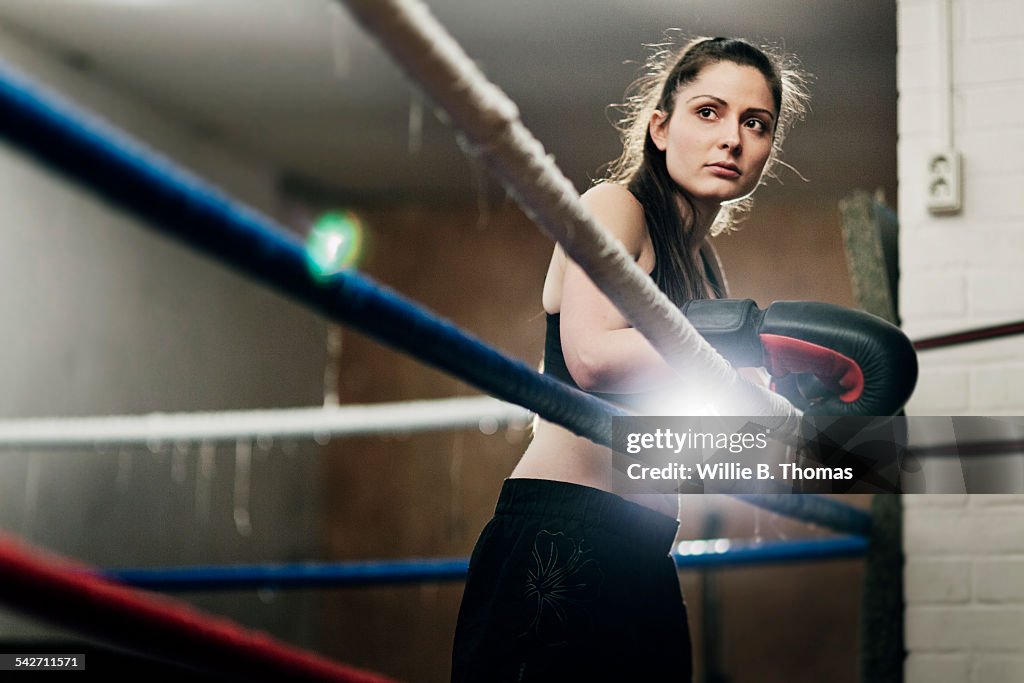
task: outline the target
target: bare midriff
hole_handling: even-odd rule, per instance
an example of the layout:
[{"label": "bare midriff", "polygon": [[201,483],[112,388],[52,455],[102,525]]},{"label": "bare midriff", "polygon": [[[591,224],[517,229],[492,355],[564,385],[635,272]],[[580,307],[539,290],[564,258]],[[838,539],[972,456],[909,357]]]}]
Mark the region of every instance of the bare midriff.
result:
[{"label": "bare midriff", "polygon": [[536,425],[533,440],[510,476],[514,478],[544,479],[572,483],[609,492],[674,519],[678,519],[679,507],[678,495],[659,493],[627,493],[616,489],[616,477],[624,476],[613,467],[611,451],[608,447],[598,445],[559,426],[539,419]]}]

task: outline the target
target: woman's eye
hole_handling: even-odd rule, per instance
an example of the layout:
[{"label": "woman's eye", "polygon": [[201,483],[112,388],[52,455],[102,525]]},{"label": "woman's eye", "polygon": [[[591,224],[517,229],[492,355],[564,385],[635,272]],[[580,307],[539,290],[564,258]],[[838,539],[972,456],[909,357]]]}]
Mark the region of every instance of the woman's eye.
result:
[{"label": "woman's eye", "polygon": [[746,123],[747,127],[759,132],[763,132],[767,131],[767,126],[764,121],[754,118],[752,119],[748,119]]},{"label": "woman's eye", "polygon": [[715,111],[712,107],[702,107],[697,110],[697,115],[702,118],[706,119],[710,119],[717,115]]}]

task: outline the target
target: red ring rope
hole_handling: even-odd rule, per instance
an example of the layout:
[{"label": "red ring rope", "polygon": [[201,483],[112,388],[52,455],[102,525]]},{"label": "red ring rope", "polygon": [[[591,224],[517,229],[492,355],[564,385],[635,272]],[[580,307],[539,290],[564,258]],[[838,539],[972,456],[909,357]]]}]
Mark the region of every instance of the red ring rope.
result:
[{"label": "red ring rope", "polygon": [[348,667],[284,644],[256,631],[245,629],[226,619],[207,615],[187,604],[161,596],[144,593],[98,578],[87,567],[64,558],[30,548],[9,535],[0,534],[0,601],[21,612],[53,624],[148,655],[205,671],[228,674],[235,680],[272,681],[316,681],[336,683],[394,683],[393,679]]},{"label": "red ring rope", "polygon": [[1019,321],[966,330],[932,337],[915,341],[914,346],[916,350],[920,351],[950,346],[1020,334],[1024,333],[1024,321]]}]

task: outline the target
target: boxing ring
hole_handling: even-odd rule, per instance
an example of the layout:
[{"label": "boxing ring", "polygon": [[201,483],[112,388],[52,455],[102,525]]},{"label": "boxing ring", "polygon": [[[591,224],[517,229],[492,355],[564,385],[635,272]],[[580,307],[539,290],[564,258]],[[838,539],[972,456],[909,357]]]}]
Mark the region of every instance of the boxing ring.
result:
[{"label": "boxing ring", "polygon": [[[469,383],[492,398],[235,414],[130,417],[67,421],[19,420],[0,425],[0,446],[34,448],[93,443],[144,443],[152,439],[190,438],[214,441],[269,434],[337,436],[473,426],[485,419],[501,424],[520,422],[534,414],[608,446],[611,418],[628,414],[621,409],[536,372],[359,273],[344,270],[326,279],[312,274],[304,244],[289,231],[7,67],[0,67],[0,135],[42,164],[166,234],[337,321]],[[794,435],[800,412],[778,395],[742,381],[620,247],[586,214],[573,188],[519,120],[515,106],[482,75],[420,3],[412,1],[347,0],[348,7],[452,121],[463,145],[490,168],[532,219],[554,238],[678,371],[735,400],[741,414],[764,416],[780,434]],[[80,630],[89,636],[156,657],[182,656],[190,666],[268,680],[382,681],[387,679],[329,662],[171,601],[131,591],[127,586],[169,592],[271,587],[278,589],[457,581],[466,575],[467,557],[315,564],[99,569],[79,566],[26,547],[13,538],[0,538],[0,601],[49,623]],[[892,549],[892,538],[880,533],[870,513],[824,496],[757,494],[737,497],[748,503],[840,533],[838,537],[814,540],[688,545],[674,555],[680,569],[849,558]]]}]

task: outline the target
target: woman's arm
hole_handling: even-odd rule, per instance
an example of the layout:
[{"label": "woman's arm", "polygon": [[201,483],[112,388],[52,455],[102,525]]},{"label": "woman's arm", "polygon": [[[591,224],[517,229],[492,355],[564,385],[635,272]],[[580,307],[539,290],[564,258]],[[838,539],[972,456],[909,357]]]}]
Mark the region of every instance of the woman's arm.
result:
[{"label": "woman's arm", "polygon": [[[612,393],[631,393],[657,389],[675,383],[680,379],[641,334],[631,327],[613,304],[597,288],[579,266],[567,259],[561,288],[560,311],[562,351],[569,371],[576,383],[585,390]],[[650,272],[654,265],[654,253],[644,220],[643,208],[627,189],[619,185],[607,183],[593,187],[582,196],[583,202],[603,227],[616,237],[644,270]]]}]

